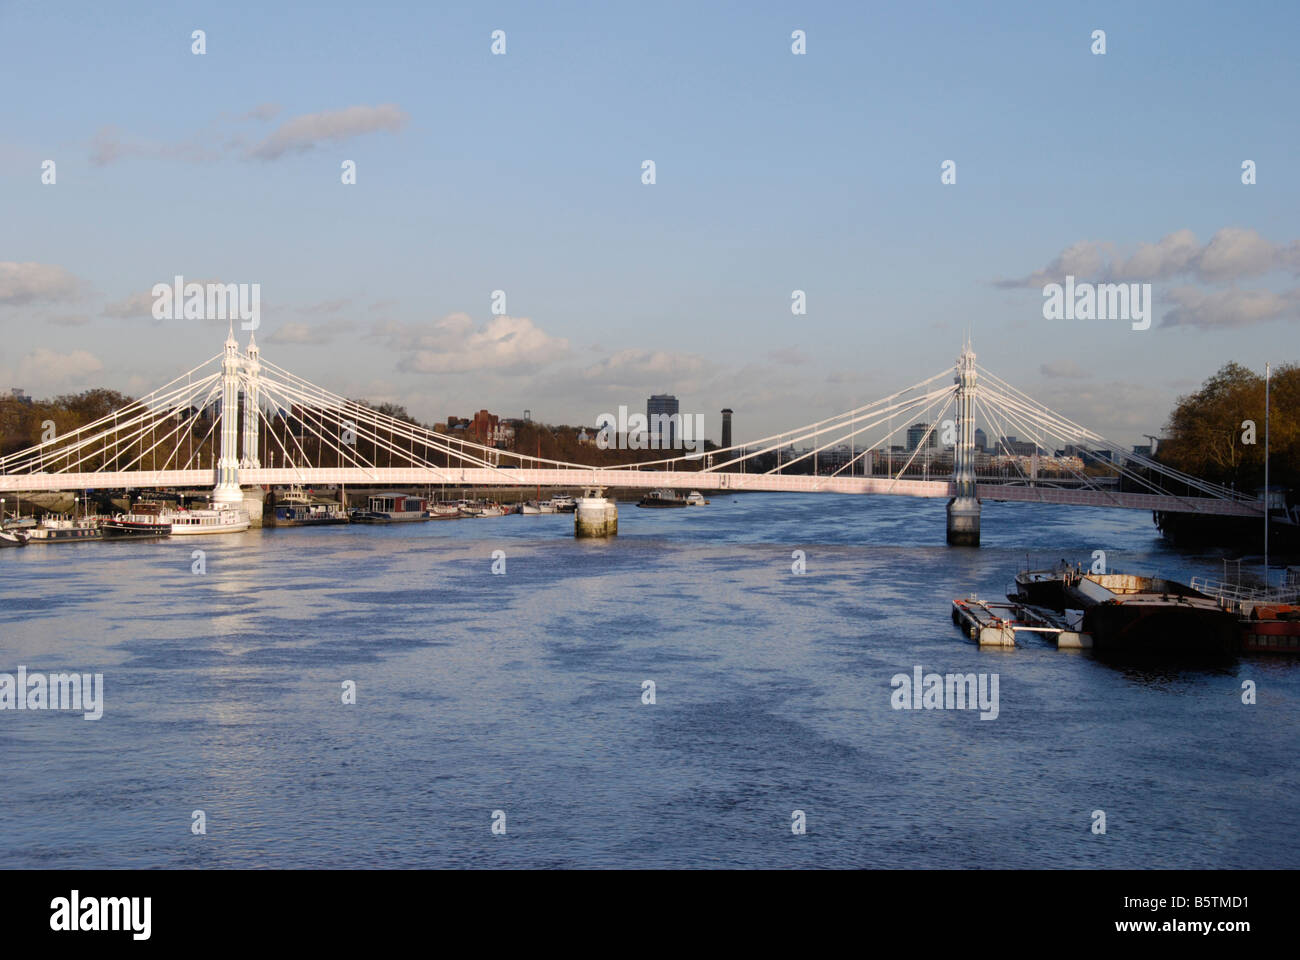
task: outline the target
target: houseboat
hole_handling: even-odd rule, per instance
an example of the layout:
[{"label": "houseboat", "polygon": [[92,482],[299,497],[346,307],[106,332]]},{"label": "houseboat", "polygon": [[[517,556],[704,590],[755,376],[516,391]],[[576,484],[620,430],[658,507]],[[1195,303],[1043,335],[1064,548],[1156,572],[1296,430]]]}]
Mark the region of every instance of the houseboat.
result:
[{"label": "houseboat", "polygon": [[27,530],[28,543],[52,543],[102,539],[102,532],[100,528],[101,517],[94,516],[77,518],[44,518],[37,524]]},{"label": "houseboat", "polygon": [[351,515],[352,522],[369,523],[383,523],[427,520],[428,499],[402,493],[384,493],[369,496],[367,510],[354,510]]},{"label": "houseboat", "polygon": [[348,513],[341,504],[335,501],[316,501],[298,489],[291,489],[288,493],[279,496],[266,513],[263,523],[269,526],[312,526],[344,524],[349,522]]}]

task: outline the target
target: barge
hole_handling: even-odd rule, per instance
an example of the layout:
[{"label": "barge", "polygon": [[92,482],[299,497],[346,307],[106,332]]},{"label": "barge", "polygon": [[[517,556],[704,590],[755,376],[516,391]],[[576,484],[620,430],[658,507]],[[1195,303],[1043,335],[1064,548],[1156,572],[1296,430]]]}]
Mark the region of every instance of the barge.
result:
[{"label": "barge", "polygon": [[1093,637],[1094,647],[1099,653],[1134,656],[1231,656],[1240,648],[1241,631],[1237,616],[1214,599],[1186,585],[1156,577],[1117,573],[1091,574],[1068,580],[1064,589],[1072,608],[1083,609],[1083,630]]}]

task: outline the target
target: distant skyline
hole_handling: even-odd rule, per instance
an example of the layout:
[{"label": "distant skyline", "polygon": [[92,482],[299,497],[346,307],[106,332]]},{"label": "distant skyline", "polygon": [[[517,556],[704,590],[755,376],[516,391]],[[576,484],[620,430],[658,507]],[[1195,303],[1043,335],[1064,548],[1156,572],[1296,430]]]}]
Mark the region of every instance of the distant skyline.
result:
[{"label": "distant skyline", "polygon": [[[263,356],[342,395],[401,404],[427,423],[485,408],[502,416],[591,426],[600,413],[670,393],[719,440],[721,408],[733,408],[735,442],[746,442],[884,396],[951,365],[968,330],[982,364],[1058,411],[1127,446],[1160,431],[1174,403],[1230,359],[1251,367],[1300,361],[1300,200],[1296,179],[1299,10],[1293,4],[1105,3],[1051,10],[1032,3],[903,5],[889,10],[847,3],[685,4],[319,4],[298,9],[235,3],[97,5],[0,2],[0,71],[11,94],[0,134],[0,385],[41,397],[100,386],[141,394],[220,351],[225,321],[153,320],[151,287],[174,278],[260,284]],[[1043,287],[1065,279],[1152,284],[1152,322],[1045,320]],[[1094,30],[1105,30],[1106,54],[1092,53]],[[805,31],[806,54],[792,53],[793,31]],[[806,295],[806,315],[791,313],[794,291]],[[492,53],[495,30],[505,31],[505,55]],[[655,183],[643,184],[643,161],[655,162]],[[944,162],[954,162],[956,183],[941,183]],[[1243,184],[1242,162],[1254,164],[1255,184]]]}]

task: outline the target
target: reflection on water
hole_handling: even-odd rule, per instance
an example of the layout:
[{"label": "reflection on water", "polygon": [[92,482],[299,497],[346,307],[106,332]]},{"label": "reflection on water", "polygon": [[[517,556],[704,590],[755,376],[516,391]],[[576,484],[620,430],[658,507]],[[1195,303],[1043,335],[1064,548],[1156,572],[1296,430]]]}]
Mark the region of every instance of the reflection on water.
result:
[{"label": "reflection on water", "polygon": [[[1218,571],[1218,555],[1177,554],[1161,543],[1146,513],[986,503],[981,550],[944,547],[944,501],[776,494],[717,497],[709,508],[663,511],[621,506],[620,536],[607,542],[573,540],[571,516],[510,517],[438,523],[256,531],[208,540],[42,545],[0,554],[0,669],[102,671],[107,695],[103,720],[50,712],[0,712],[0,755],[9,774],[0,814],[0,862],[7,866],[1101,866],[1297,866],[1300,856],[1295,730],[1300,713],[1300,664],[1258,657],[1204,669],[1114,666],[1030,640],[1014,651],[979,651],[950,622],[952,596],[1002,594],[1024,558],[1082,560],[1103,548],[1113,568],[1157,571],[1181,580]],[[920,664],[926,671],[1000,674],[999,718],[982,722],[974,711],[893,711],[890,677]],[[791,835],[791,810],[807,811],[808,835]],[[490,834],[494,809],[507,811],[507,837]],[[1108,834],[1092,836],[1090,813],[1106,810]],[[207,814],[207,836],[190,834],[192,810]],[[206,550],[206,575],[191,574],[191,550]],[[1241,704],[1241,682],[1257,683],[1258,704]],[[356,681],[357,705],[341,704],[343,681]],[[507,553],[505,576],[490,574],[495,549]],[[656,681],[656,703],[640,702],[644,679]],[[806,574],[792,574],[792,551],[805,552]]]}]

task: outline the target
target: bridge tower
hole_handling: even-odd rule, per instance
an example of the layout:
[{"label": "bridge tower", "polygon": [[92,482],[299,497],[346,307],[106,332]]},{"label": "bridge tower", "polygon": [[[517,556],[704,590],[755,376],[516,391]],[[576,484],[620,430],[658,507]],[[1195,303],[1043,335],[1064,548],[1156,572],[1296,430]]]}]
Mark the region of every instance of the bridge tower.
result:
[{"label": "bridge tower", "polygon": [[250,334],[250,340],[247,352],[247,361],[245,365],[243,427],[243,454],[240,464],[241,469],[260,470],[258,425],[260,394],[260,352],[255,341],[255,334]]},{"label": "bridge tower", "polygon": [[214,503],[233,505],[243,505],[243,495],[239,481],[239,465],[238,452],[239,430],[240,357],[232,326],[225,345],[222,363],[221,428],[220,450],[216,473],[216,483],[212,498]]},{"label": "bridge tower", "polygon": [[957,434],[954,449],[954,473],[955,495],[949,502],[947,508],[947,541],[949,545],[978,546],[980,542],[980,521],[981,505],[977,497],[974,437],[974,411],[976,391],[975,353],[967,340],[957,361],[954,381],[957,385],[956,402]]}]

